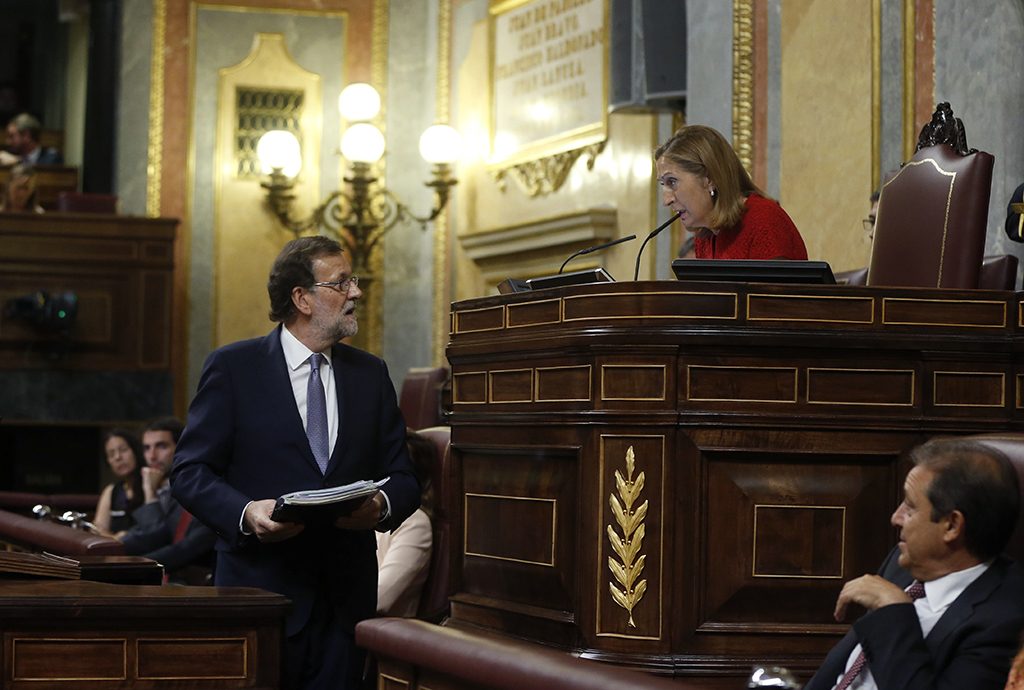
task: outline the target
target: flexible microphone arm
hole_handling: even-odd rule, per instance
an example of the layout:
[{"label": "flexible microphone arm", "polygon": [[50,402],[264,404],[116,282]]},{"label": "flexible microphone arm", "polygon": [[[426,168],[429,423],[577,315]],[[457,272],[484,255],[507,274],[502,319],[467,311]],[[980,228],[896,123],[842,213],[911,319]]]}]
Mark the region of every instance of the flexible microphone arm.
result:
[{"label": "flexible microphone arm", "polygon": [[564,268],[573,258],[608,248],[615,245],[636,239],[636,235],[629,235],[631,236],[621,238],[608,242],[602,244],[579,250],[570,255],[562,264],[558,271],[558,275],[562,273]]},{"label": "flexible microphone arm", "polygon": [[638,278],[642,253],[647,243],[680,217],[681,212],[678,212],[662,224],[649,233],[643,242],[637,255],[634,276],[634,281],[638,280]]}]

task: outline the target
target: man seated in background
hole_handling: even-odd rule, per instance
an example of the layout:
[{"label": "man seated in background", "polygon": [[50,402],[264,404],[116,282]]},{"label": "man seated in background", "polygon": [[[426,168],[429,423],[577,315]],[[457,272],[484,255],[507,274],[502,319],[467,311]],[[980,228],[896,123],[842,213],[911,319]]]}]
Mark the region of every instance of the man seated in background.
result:
[{"label": "man seated in background", "polygon": [[904,483],[904,498],[890,520],[900,531],[898,546],[887,557],[878,575],[865,575],[846,583],[837,599],[835,618],[841,621],[851,603],[868,609],[830,654],[804,690],[889,690],[944,689],[999,690],[1003,687],[1024,626],[1024,576],[1018,566],[1000,555],[1011,537],[1017,519],[1020,498],[1016,471],[1006,456],[980,443],[951,439],[934,439],[911,452],[914,465]]},{"label": "man seated in background", "polygon": [[0,153],[0,165],[12,165],[18,163],[25,163],[33,165],[58,165],[62,163],[62,155],[55,149],[50,148],[44,149],[40,143],[42,128],[38,119],[27,113],[21,113],[10,120],[6,128],[6,151]]},{"label": "man seated in background", "polygon": [[174,417],[167,417],[151,422],[142,435],[143,453],[146,464],[142,469],[144,504],[133,512],[135,525],[120,537],[129,555],[141,555],[162,563],[170,581],[185,584],[200,584],[213,562],[213,546],[216,540],[216,534],[184,510],[171,494],[168,477],[177,443],[183,430],[182,422]]}]

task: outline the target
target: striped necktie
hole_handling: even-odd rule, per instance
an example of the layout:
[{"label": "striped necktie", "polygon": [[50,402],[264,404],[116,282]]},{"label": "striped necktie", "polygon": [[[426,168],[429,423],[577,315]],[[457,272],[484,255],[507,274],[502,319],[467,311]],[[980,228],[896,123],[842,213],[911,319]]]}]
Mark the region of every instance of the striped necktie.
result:
[{"label": "striped necktie", "polygon": [[[839,683],[835,686],[834,690],[846,690],[861,672],[866,664],[866,658],[863,649],[858,655],[854,662],[847,671]],[[916,600],[923,597],[925,592],[923,583],[915,580],[905,591],[912,600]]]}]

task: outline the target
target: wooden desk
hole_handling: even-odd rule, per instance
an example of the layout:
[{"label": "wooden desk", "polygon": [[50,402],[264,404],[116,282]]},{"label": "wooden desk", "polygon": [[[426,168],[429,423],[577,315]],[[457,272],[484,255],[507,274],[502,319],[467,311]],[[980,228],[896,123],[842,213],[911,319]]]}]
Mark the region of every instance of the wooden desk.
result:
[{"label": "wooden desk", "polygon": [[747,675],[753,661],[781,663],[807,675],[847,627],[831,620],[834,602],[844,580],[874,570],[896,539],[888,520],[900,494],[906,451],[932,435],[1024,428],[1021,394],[1024,366],[1020,293],[662,282],[637,282],[573,287],[454,303],[448,357],[452,367],[452,449],[458,489],[453,507],[452,626],[477,626],[577,651],[588,657],[675,675]]},{"label": "wooden desk", "polygon": [[[48,210],[56,209],[59,195],[62,191],[77,191],[79,172],[77,167],[58,165],[39,165],[34,167],[37,177],[36,185],[39,205]],[[10,176],[11,166],[0,167],[0,189],[5,189]]]},{"label": "wooden desk", "polygon": [[4,622],[0,651],[4,671],[1,690],[26,690],[30,688],[89,688],[95,690],[138,688],[246,688],[270,690],[278,687],[283,623],[289,603],[285,597],[255,589],[241,588],[128,586],[81,581],[0,582],[0,617]]}]

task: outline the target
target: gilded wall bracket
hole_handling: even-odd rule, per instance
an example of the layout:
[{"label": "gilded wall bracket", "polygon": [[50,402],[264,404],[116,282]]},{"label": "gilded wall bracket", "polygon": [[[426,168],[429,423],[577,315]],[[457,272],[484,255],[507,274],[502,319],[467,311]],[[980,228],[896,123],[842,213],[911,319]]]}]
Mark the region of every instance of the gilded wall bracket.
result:
[{"label": "gilded wall bracket", "polygon": [[573,166],[581,156],[586,156],[587,169],[592,170],[598,155],[604,150],[606,139],[587,146],[502,168],[490,171],[502,192],[506,190],[506,179],[509,175],[514,178],[526,194],[532,197],[542,196],[555,192],[565,183]]}]

